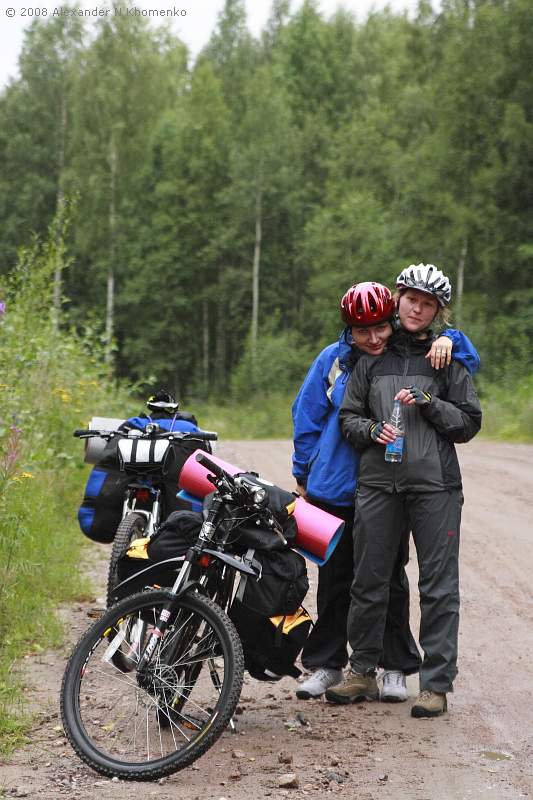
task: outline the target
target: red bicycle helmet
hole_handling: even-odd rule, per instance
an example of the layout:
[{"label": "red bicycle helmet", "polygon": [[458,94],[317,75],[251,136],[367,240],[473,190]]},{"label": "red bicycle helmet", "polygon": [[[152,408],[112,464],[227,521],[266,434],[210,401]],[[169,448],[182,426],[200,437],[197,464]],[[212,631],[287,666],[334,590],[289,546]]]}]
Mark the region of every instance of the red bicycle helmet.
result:
[{"label": "red bicycle helmet", "polygon": [[349,326],[371,326],[391,319],[395,310],[395,306],[391,292],[386,286],[375,282],[363,282],[350,287],[342,298],[340,306],[342,319]]}]

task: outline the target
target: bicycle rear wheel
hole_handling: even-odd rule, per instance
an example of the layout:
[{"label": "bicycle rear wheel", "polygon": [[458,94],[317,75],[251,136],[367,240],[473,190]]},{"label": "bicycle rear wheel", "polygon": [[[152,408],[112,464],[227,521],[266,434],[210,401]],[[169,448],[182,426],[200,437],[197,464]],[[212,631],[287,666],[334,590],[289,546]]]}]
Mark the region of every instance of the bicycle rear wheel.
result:
[{"label": "bicycle rear wheel", "polygon": [[113,593],[119,582],[118,571],[118,563],[120,558],[124,555],[132,541],[143,536],[146,527],[147,521],[146,517],[142,514],[131,512],[124,516],[117,529],[113,542],[108,573],[106,604],[108,608],[113,605],[114,601]]},{"label": "bicycle rear wheel", "polygon": [[113,663],[114,652],[124,645],[124,622],[128,624],[128,657],[136,664],[157,622],[161,609],[171,596],[166,591],[149,591],[127,598],[110,609],[89,629],[76,646],[66,668],[61,691],[61,710],[64,728],[71,745],[82,759],[101,774],[135,780],[154,780],[188,766],[210,748],[227,726],[235,710],[241,691],[244,668],[242,648],[237,632],[226,614],[211,599],[192,593],[179,599],[177,611],[146,668],[125,673]]}]

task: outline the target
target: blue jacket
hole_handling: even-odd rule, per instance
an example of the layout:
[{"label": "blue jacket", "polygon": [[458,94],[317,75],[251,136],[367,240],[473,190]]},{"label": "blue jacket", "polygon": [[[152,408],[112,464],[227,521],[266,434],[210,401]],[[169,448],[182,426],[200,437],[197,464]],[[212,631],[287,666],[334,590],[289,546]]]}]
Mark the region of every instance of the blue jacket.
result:
[{"label": "blue jacket", "polygon": [[[292,406],[294,432],[293,475],[298,483],[306,487],[309,497],[332,505],[345,506],[353,505],[359,466],[359,453],[342,436],[338,417],[346,386],[354,365],[361,353],[353,347],[350,328],[345,328],[338,341],[326,347],[313,362]],[[463,363],[472,375],[479,369],[480,361],[475,347],[462,332],[448,328],[444,333],[453,342],[452,357]]]}]

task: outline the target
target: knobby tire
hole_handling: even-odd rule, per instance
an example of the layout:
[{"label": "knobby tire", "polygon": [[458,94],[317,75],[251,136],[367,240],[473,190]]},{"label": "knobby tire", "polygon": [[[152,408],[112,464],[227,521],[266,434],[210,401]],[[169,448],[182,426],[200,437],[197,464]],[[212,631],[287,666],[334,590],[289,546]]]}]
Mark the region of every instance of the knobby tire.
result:
[{"label": "knobby tire", "polygon": [[187,767],[210,748],[226,728],[236,708],[242,687],[244,664],[241,642],[233,625],[223,610],[207,597],[191,592],[179,600],[178,611],[150,660],[148,669],[141,673],[134,669],[125,673],[113,663],[113,648],[123,643],[124,620],[138,633],[139,641],[132,635],[128,658],[137,663],[162,608],[171,595],[163,590],[142,592],[127,598],[109,609],[86,633],[77,644],[66,667],[61,690],[61,713],[66,735],[79,757],[102,775],[132,780],[154,780]]},{"label": "knobby tire", "polygon": [[127,514],[121,521],[118,527],[113,541],[108,572],[107,590],[106,597],[106,604],[108,608],[112,606],[114,602],[113,595],[115,589],[119,582],[118,573],[118,564],[119,560],[124,554],[133,540],[142,537],[146,526],[146,516],[132,512]]}]

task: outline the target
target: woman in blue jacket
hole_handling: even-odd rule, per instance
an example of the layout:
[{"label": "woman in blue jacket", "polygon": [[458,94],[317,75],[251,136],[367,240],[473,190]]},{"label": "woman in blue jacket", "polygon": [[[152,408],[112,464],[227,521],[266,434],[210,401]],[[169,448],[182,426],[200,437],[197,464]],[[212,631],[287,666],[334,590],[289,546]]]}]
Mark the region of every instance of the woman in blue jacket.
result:
[{"label": "woman in blue jacket", "polygon": [[[301,699],[322,697],[327,688],[341,682],[343,668],[347,663],[347,619],[350,602],[350,588],[353,577],[353,552],[352,535],[355,493],[359,463],[359,453],[341,436],[338,415],[348,380],[355,365],[362,353],[377,356],[384,352],[388,339],[393,332],[395,308],[391,293],[385,286],[370,281],[350,287],[341,300],[341,316],[346,325],[338,341],[325,348],[314,361],[293,404],[294,441],[293,470],[299,494],[314,504],[345,520],[344,532],[328,562],[319,569],[317,597],[317,620],[302,654],[302,664],[311,674],[299,686],[295,694]],[[408,559],[408,530],[393,573],[381,664],[383,668],[381,694],[382,701],[395,702],[407,700],[405,675],[419,671],[420,656],[409,627],[409,586],[404,566]],[[433,367],[439,368],[449,364],[452,358],[462,362],[473,374],[479,367],[479,356],[466,336],[457,330],[447,329],[432,345],[427,355]]]}]

